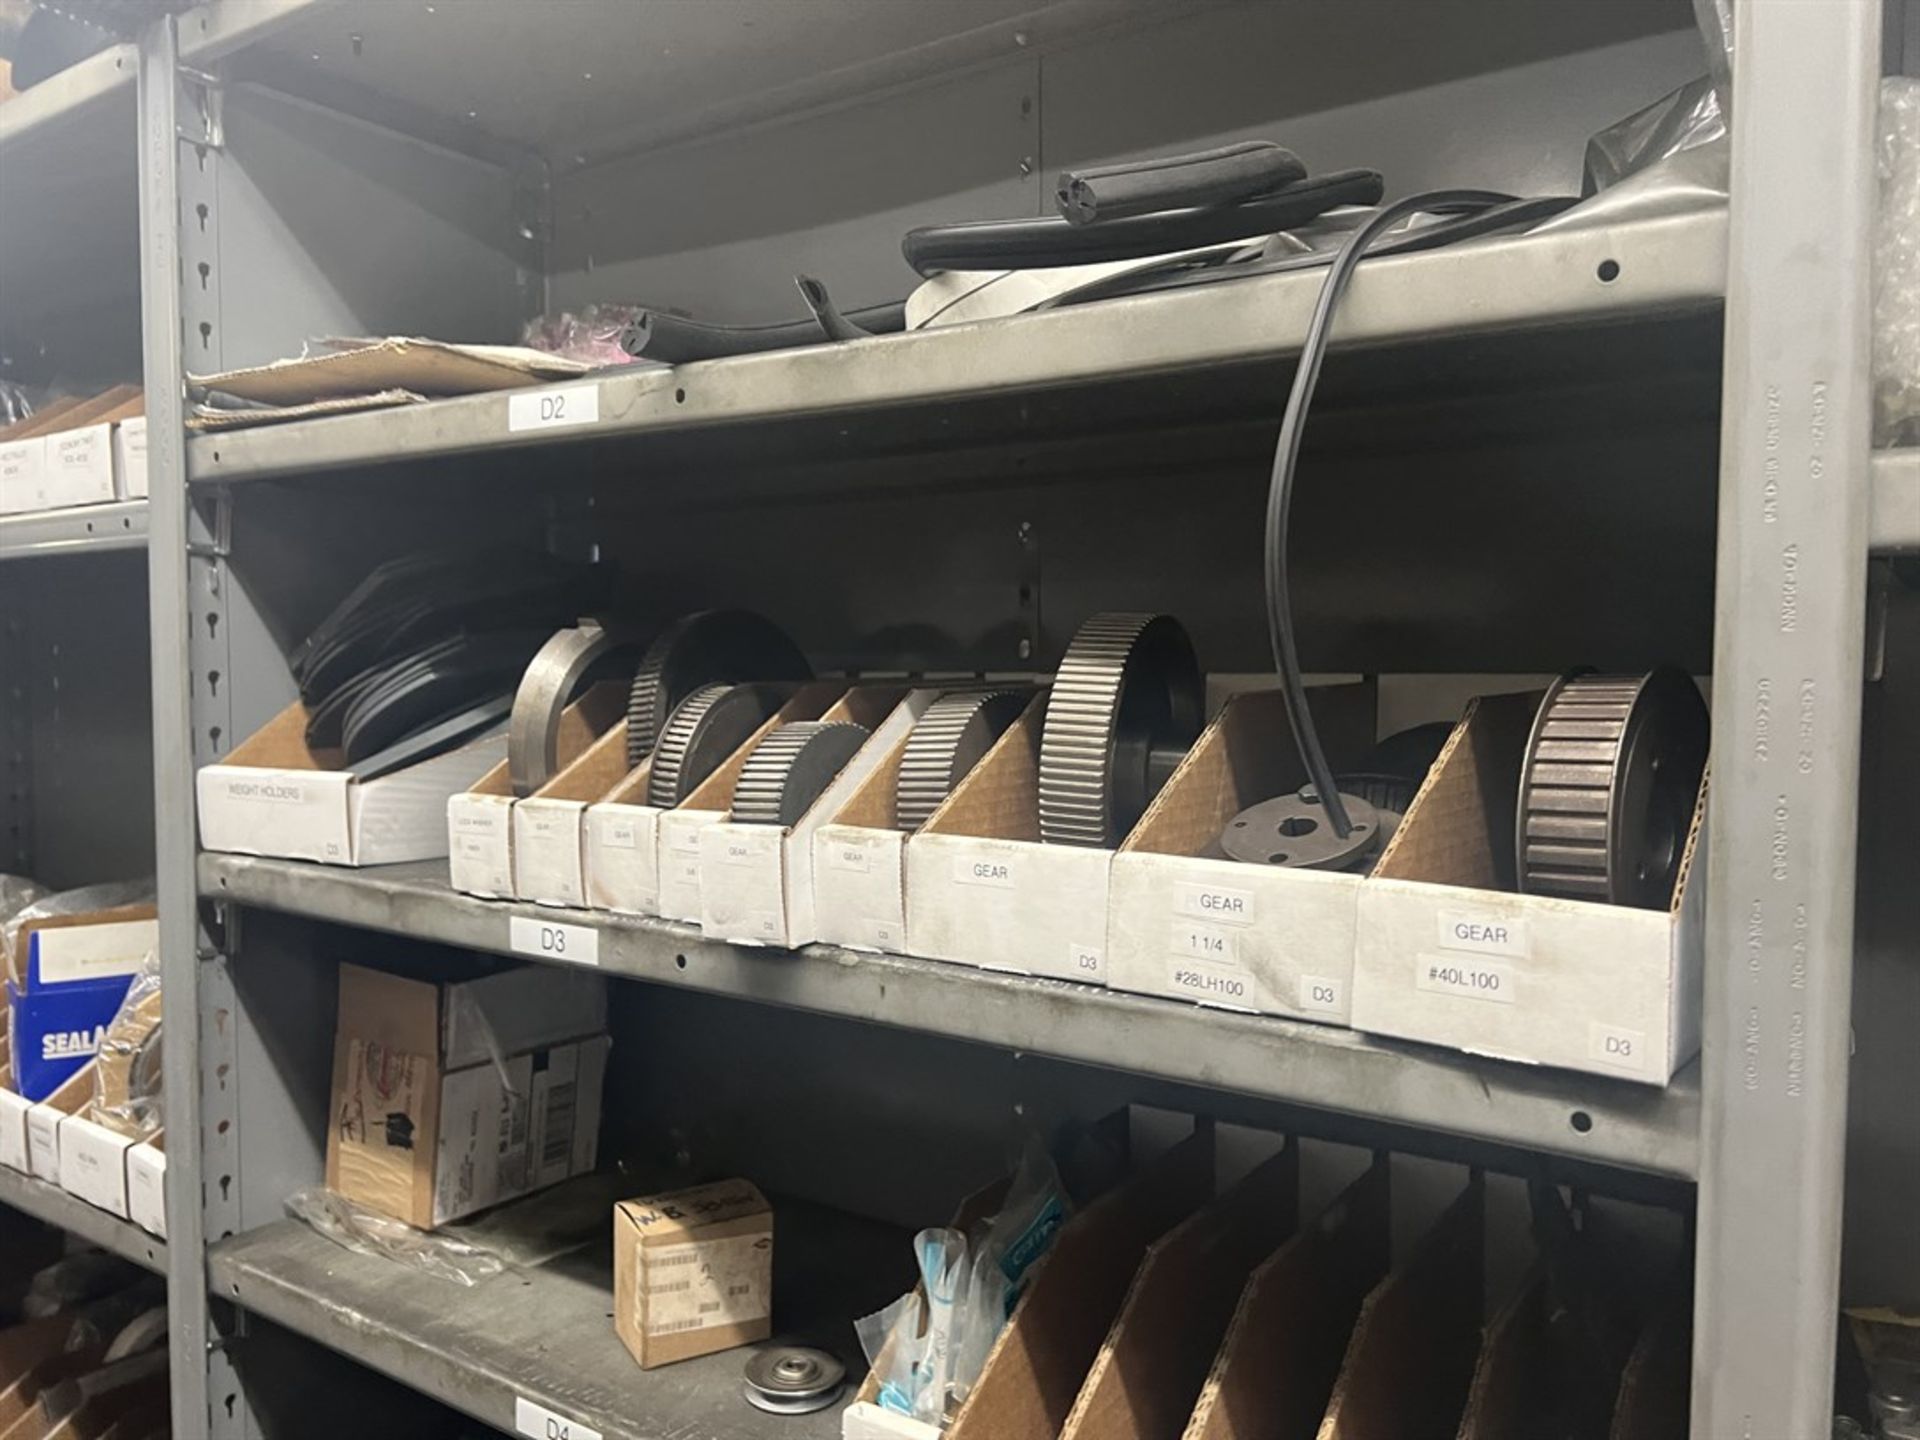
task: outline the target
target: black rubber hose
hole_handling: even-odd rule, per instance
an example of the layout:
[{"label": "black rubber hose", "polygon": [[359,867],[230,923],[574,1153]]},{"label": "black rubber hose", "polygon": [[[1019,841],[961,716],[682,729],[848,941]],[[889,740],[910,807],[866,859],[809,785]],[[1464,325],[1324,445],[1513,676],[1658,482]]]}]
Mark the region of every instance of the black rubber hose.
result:
[{"label": "black rubber hose", "polygon": [[[708,324],[658,311],[646,311],[622,334],[621,345],[634,358],[677,364],[823,344],[829,339],[816,318],[759,326],[729,326]],[[838,313],[866,335],[896,333],[905,330],[905,301]]]},{"label": "black rubber hose", "polygon": [[1264,562],[1265,596],[1269,633],[1290,723],[1308,776],[1336,834],[1344,840],[1353,829],[1309,710],[1298,654],[1289,596],[1288,559],[1290,506],[1305,420],[1323,362],[1334,311],[1354,271],[1375,236],[1412,213],[1459,213],[1509,203],[1511,196],[1475,190],[1449,190],[1411,196],[1386,206],[1350,235],[1335,256],[1325,278],[1302,347],[1277,440],[1270,482]]},{"label": "black rubber hose", "polygon": [[1233,205],[1305,180],[1308,170],[1295,154],[1269,141],[1251,141],[1199,152],[1062,172],[1057,181],[1056,200],[1061,215],[1074,226],[1104,223],[1137,215],[1176,209]]},{"label": "black rubber hose", "polygon": [[1270,194],[1235,205],[1162,211],[1091,225],[1076,225],[1057,217],[1004,220],[917,228],[903,237],[902,252],[908,264],[923,277],[948,271],[1038,269],[1136,259],[1274,233],[1301,225],[1338,205],[1375,205],[1384,191],[1378,171],[1350,170],[1309,178]]}]

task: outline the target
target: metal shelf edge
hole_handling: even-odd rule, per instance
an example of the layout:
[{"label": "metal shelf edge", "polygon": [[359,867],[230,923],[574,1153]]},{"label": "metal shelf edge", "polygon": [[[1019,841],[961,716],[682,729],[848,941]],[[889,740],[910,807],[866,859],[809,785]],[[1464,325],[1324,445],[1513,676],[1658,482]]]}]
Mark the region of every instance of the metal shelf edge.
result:
[{"label": "metal shelf edge", "polygon": [[136,499],[114,503],[0,516],[0,561],[82,552],[90,553],[123,550],[145,550],[147,543],[147,500]]},{"label": "metal shelf edge", "polygon": [[[196,437],[188,443],[189,480],[208,485],[517,447],[898,406],[1279,358],[1297,350],[1319,293],[1322,271],[1303,271],[927,331],[665,368],[616,370],[569,384],[598,383],[598,422],[564,430],[510,430],[508,391]],[[1337,345],[1380,346],[1460,334],[1624,322],[1720,304],[1725,282],[1725,210],[1710,208],[1609,226],[1521,235],[1374,261],[1359,272],[1334,330]]]},{"label": "metal shelf edge", "polygon": [[[137,49],[131,44],[118,42],[67,67],[0,106],[0,161],[13,162],[17,157],[17,147],[58,138],[58,132],[76,116],[105,101],[124,88],[130,102],[137,69]],[[130,124],[125,138],[129,150],[134,144],[134,134]]]},{"label": "metal shelf edge", "polygon": [[163,1276],[167,1266],[167,1242],[147,1233],[138,1226],[90,1204],[45,1181],[5,1167],[0,1167],[0,1202],[78,1236]]},{"label": "metal shelf edge", "polygon": [[1895,555],[1920,553],[1920,447],[1882,449],[1873,453],[1871,474],[1870,549],[1874,555]]},{"label": "metal shelf edge", "polygon": [[1209,1009],[1131,993],[899,956],[813,945],[791,952],[704,939],[694,927],[639,917],[482,900],[450,889],[443,862],[358,870],[244,856],[205,854],[199,860],[201,892],[209,898],[524,958],[510,943],[511,916],[590,927],[598,934],[599,968],[613,974],[1140,1073],[1166,1080],[1680,1179],[1692,1179],[1698,1163],[1699,1101],[1696,1066],[1660,1089],[1378,1040],[1336,1027]]}]

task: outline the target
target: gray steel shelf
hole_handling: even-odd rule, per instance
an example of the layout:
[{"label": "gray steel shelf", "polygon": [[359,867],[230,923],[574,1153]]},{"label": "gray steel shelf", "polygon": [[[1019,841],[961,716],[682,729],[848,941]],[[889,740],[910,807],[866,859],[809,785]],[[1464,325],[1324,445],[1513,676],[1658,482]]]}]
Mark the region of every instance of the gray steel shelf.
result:
[{"label": "gray steel shelf", "polygon": [[133,131],[132,101],[137,57],[135,45],[115,44],[72,65],[0,105],[0,169],[17,163],[25,146],[58,138],[60,130],[94,107],[111,103],[118,92],[122,105],[121,134],[130,155]]},{"label": "gray steel shelf", "polygon": [[692,927],[653,919],[480,900],[451,890],[444,861],[359,870],[242,856],[209,854],[199,857],[200,892],[211,898],[509,955],[509,917],[520,914],[598,929],[600,968],[611,974],[969,1040],[1292,1104],[1684,1179],[1696,1174],[1700,1096],[1692,1067],[1665,1090],[1470,1057],[1443,1050],[1375,1040],[1351,1031],[1270,1017],[1234,1014],[1113,990],[971,969],[939,962],[816,945],[790,952],[706,940]]},{"label": "gray steel shelf", "polygon": [[1920,446],[1879,450],[1873,455],[1871,476],[1872,492],[1870,542],[1872,553],[1884,555],[1920,553]]},{"label": "gray steel shelf", "polygon": [[124,502],[4,516],[0,516],[0,561],[87,552],[146,549],[148,504],[143,498]]},{"label": "gray steel shelf", "polygon": [[[531,1270],[509,1270],[469,1288],[423,1275],[388,1259],[349,1252],[299,1222],[287,1219],[221,1242],[210,1249],[208,1265],[212,1292],[511,1434],[551,1433],[520,1428],[515,1411],[522,1398],[609,1440],[827,1440],[840,1435],[840,1406],[805,1416],[772,1416],[751,1408],[741,1396],[743,1348],[643,1372],[614,1333],[611,1258],[605,1247],[579,1252]],[[910,1248],[905,1233],[814,1207],[784,1207],[776,1201],[775,1316],[777,1338],[804,1338],[835,1350],[859,1373],[851,1318],[877,1308],[910,1285]]]},{"label": "gray steel shelf", "polygon": [[145,1232],[140,1227],[96,1207],[43,1180],[0,1165],[0,1202],[73,1234],[155,1272],[166,1274],[168,1243]]},{"label": "gray steel shelf", "polygon": [[[505,392],[195,437],[186,446],[190,481],[219,483],[758,421],[897,407],[1270,360],[1296,352],[1322,285],[1322,272],[1305,271],[936,330],[660,369],[609,372],[599,377],[599,423],[559,432],[509,431]],[[1337,345],[1383,347],[1439,338],[1505,332],[1586,331],[1627,321],[1710,311],[1720,304],[1725,282],[1725,210],[1707,209],[1589,229],[1536,233],[1370,262],[1353,282],[1333,331]],[[1599,278],[1606,261],[1618,267],[1611,281]]]}]

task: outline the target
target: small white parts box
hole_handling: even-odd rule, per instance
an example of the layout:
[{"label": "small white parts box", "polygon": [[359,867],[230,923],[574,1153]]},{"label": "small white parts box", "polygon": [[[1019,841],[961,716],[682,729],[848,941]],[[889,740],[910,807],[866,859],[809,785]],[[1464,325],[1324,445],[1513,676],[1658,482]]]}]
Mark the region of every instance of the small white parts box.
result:
[{"label": "small white parts box", "polygon": [[800,820],[791,827],[721,822],[701,831],[702,929],[706,935],[746,943],[793,946],[810,942],[817,936],[813,864],[813,836],[907,733],[938,692],[924,689],[905,694],[897,688],[861,687],[849,691],[822,718],[830,722],[849,722],[866,727],[872,735]]},{"label": "small white parts box", "polygon": [[615,725],[604,732],[542,788],[513,806],[514,885],[519,898],[549,905],[583,906],[587,903],[585,818],[590,804],[602,798],[628,775],[626,726]]},{"label": "small white parts box", "polygon": [[1704,872],[1704,782],[1669,909],[1649,910],[1512,893],[1513,822],[1521,763],[1538,696],[1482,697],[1470,706],[1361,896],[1352,1021],[1356,1028],[1482,1055],[1664,1085],[1699,1049]]},{"label": "small white parts box", "polygon": [[909,835],[897,828],[896,795],[899,772],[908,736],[902,736],[857,787],[828,823],[822,824],[813,836],[813,883],[817,939],[861,950],[902,953],[906,952],[905,851]]},{"label": "small white parts box", "polygon": [[585,854],[587,903],[591,907],[639,915],[660,914],[659,828],[665,811],[645,803],[651,772],[651,757],[647,758],[601,801],[588,807],[585,818]]},{"label": "small white parts box", "polygon": [[147,498],[149,494],[147,452],[147,419],[142,415],[123,420],[114,431],[114,465],[119,496],[123,499]]},{"label": "small white parts box", "polygon": [[152,1140],[135,1145],[127,1152],[127,1182],[129,1218],[149,1233],[164,1239],[167,1235],[165,1200],[166,1158],[163,1135],[155,1135]]},{"label": "small white parts box", "polygon": [[59,1125],[59,1185],[67,1192],[121,1218],[130,1218],[127,1176],[127,1157],[134,1144],[133,1140],[78,1114],[66,1117]]},{"label": "small white parts box", "polygon": [[505,733],[491,734],[402,769],[363,782],[309,750],[305,742],[307,711],[297,701],[217,764],[202,767],[196,777],[201,843],[208,850],[363,866],[436,858],[448,852],[447,800],[468,788],[504,756]]},{"label": "small white parts box", "polygon": [[61,1181],[60,1158],[60,1133],[63,1121],[77,1112],[91,1099],[94,1087],[94,1071],[90,1065],[77,1072],[46,1100],[29,1106],[26,1115],[27,1147],[30,1173],[57,1185]]},{"label": "small white parts box", "polygon": [[116,497],[114,467],[113,424],[97,423],[59,431],[47,436],[42,488],[46,505],[55,508],[112,502]]},{"label": "small white parts box", "polygon": [[822,681],[800,688],[779,711],[672,811],[659,811],[657,856],[658,914],[666,918],[696,923],[703,921],[701,833],[709,826],[726,820],[738,775],[755,745],[767,732],[782,724],[819,718],[846,693],[846,686]]},{"label": "small white parts box", "polygon": [[10,1089],[0,1089],[0,1163],[24,1174],[31,1170],[27,1120],[32,1103]]},{"label": "small white parts box", "polygon": [[46,439],[38,436],[0,443],[0,514],[22,513],[47,507],[43,484],[46,455]]},{"label": "small white parts box", "polygon": [[913,955],[1101,985],[1107,983],[1107,909],[1111,852],[1102,849],[1041,843],[1038,822],[1038,760],[1045,699],[1043,693],[1027,708],[906,847],[908,949]]},{"label": "small white parts box", "polygon": [[[504,758],[467,790],[448,798],[447,811],[450,882],[456,890],[489,898],[515,898],[518,894],[513,815],[516,806],[509,766]],[[596,685],[565,708],[556,727],[555,748],[558,763],[564,770],[597,740],[616,728],[624,734],[625,689],[613,682]]]},{"label": "small white parts box", "polygon": [[[1243,808],[1299,789],[1305,779],[1280,692],[1266,691],[1235,695],[1212,722],[1114,857],[1111,875],[1108,983],[1118,988],[1239,1010],[1345,1024],[1349,1018],[1359,875],[1248,864],[1217,857],[1219,836]],[[1313,690],[1312,703],[1323,743],[1336,766],[1350,764],[1372,744],[1376,704],[1372,685],[1348,685]]]}]

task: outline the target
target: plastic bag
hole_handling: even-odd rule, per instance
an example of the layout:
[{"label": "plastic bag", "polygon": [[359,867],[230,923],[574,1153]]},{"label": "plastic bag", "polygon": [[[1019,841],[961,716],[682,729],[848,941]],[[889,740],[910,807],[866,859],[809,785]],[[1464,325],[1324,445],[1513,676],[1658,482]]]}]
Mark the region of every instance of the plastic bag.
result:
[{"label": "plastic bag", "polygon": [[392,1260],[453,1283],[469,1287],[500,1273],[506,1266],[500,1256],[452,1235],[421,1230],[397,1219],[374,1212],[319,1186],[294,1192],[285,1202],[288,1213],[348,1250]]},{"label": "plastic bag", "polygon": [[1583,194],[1591,197],[1660,162],[1715,142],[1724,141],[1728,133],[1724,105],[1711,77],[1703,76],[1676,89],[1655,102],[1596,132],[1587,143],[1583,165]]},{"label": "plastic bag", "polygon": [[1874,433],[1876,446],[1920,445],[1920,78],[1894,77],[1882,81],[1877,150],[1880,201],[1873,260],[1873,319]]},{"label": "plastic bag", "polygon": [[620,339],[626,330],[647,311],[645,307],[614,304],[590,304],[580,311],[540,317],[527,322],[520,342],[527,347],[594,366],[627,365],[637,362],[623,347]]},{"label": "plastic bag", "polygon": [[965,1307],[957,1313],[951,1387],[955,1400],[964,1400],[980,1373],[996,1338],[1018,1302],[1032,1268],[1046,1254],[1068,1213],[1068,1199],[1055,1166],[1038,1139],[1028,1140],[1000,1211],[979,1224],[970,1237],[971,1271]]},{"label": "plastic bag", "polygon": [[28,878],[9,874],[0,874],[0,927],[5,927],[19,911],[51,894],[47,888]]},{"label": "plastic bag", "polygon": [[150,952],[140,973],[134,977],[118,1011],[101,1034],[94,1071],[93,1119],[115,1132],[136,1140],[150,1139],[163,1126],[161,1059],[161,986],[158,955]]}]

